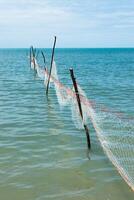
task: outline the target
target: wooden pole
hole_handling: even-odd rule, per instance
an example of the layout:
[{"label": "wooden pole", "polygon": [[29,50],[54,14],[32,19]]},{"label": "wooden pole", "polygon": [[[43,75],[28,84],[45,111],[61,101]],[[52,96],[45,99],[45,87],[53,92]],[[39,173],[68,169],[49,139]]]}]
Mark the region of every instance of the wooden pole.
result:
[{"label": "wooden pole", "polygon": [[35,54],[33,46],[31,46],[31,50],[33,58],[35,55]]},{"label": "wooden pole", "polygon": [[[71,67],[70,72],[70,73],[72,80],[75,92],[78,105],[79,111],[82,121],[83,121],[83,114],[82,109],[81,102],[78,89],[76,81],[73,70]],[[86,134],[87,142],[88,149],[92,148],[91,147],[91,144],[90,139],[89,132],[88,128],[86,124],[83,124]]]},{"label": "wooden pole", "polygon": [[30,63],[30,70],[31,68],[31,46],[29,51]]},{"label": "wooden pole", "polygon": [[48,95],[49,84],[51,75],[53,62],[54,58],[54,54],[56,42],[56,35],[54,38],[54,43],[52,51],[51,62],[49,75],[48,80],[46,91],[46,95]]},{"label": "wooden pole", "polygon": [[45,56],[43,52],[44,51],[41,51],[44,63],[44,67],[45,69],[46,60]]},{"label": "wooden pole", "polygon": [[33,46],[31,48],[33,60],[34,68],[34,72],[35,70],[35,52]]}]

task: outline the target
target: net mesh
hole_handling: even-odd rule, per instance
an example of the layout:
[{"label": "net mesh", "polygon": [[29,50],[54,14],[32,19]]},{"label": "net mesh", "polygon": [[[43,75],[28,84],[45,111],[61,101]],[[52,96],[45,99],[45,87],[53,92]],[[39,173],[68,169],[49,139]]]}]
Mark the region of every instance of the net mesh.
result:
[{"label": "net mesh", "polygon": [[[72,112],[72,118],[77,128],[83,129],[83,123],[87,124],[89,118],[93,125],[96,132],[98,138],[105,152],[120,174],[131,188],[134,192],[134,133],[134,120],[125,118],[117,113],[112,112],[109,110],[103,107],[88,100],[84,91],[78,85],[78,91],[79,91],[82,108],[83,114],[83,122],[80,116],[78,107],[76,97],[74,90],[66,87],[60,82],[57,73],[56,65],[54,61],[53,68],[51,77],[51,81],[54,85],[58,101],[61,106],[70,105]],[[44,76],[44,82],[47,83],[49,74],[47,70],[46,71],[42,70],[43,71],[37,70],[39,78]],[[39,74],[43,72],[43,75]]]}]

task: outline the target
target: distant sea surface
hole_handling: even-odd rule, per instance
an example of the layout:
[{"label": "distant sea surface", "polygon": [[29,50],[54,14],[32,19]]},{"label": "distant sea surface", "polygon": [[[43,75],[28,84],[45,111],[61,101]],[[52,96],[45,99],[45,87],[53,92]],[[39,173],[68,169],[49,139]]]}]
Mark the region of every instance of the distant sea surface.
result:
[{"label": "distant sea surface", "polygon": [[[39,78],[35,77],[34,72],[30,69],[28,55],[29,49],[0,49],[0,200],[96,200],[134,200],[134,194],[124,181],[120,176],[103,151],[99,143],[94,129],[90,123],[89,127],[91,136],[92,147],[89,161],[86,156],[86,143],[85,132],[76,128],[72,121],[69,107],[63,109],[59,106],[53,87],[50,88],[48,99],[46,97],[44,83]],[[113,109],[118,112],[122,112],[125,116],[134,117],[134,49],[56,49],[55,57],[59,78],[67,87],[72,85],[68,68],[73,67],[77,80],[86,93],[89,99],[105,106]],[[51,49],[43,49],[46,56],[47,64],[49,67],[51,53]],[[38,59],[41,66],[43,67],[43,59],[39,53]]]}]

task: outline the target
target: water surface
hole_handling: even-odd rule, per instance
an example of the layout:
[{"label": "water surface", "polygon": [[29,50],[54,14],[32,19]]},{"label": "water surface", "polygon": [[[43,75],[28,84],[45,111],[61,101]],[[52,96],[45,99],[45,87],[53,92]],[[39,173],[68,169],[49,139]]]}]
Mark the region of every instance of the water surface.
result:
[{"label": "water surface", "polygon": [[[86,199],[97,200],[130,200],[134,199],[134,194],[121,177],[106,156],[103,151],[96,137],[95,131],[90,123],[90,128],[92,147],[90,154],[91,160],[89,161],[86,156],[86,140],[84,131],[76,129],[71,118],[71,113],[68,107],[64,109],[60,108],[53,88],[50,88],[48,100],[46,97],[43,81],[34,76],[34,72],[30,70],[28,58],[28,49],[1,49],[0,52],[0,199],[3,200],[50,200],[82,200]],[[68,68],[73,67],[78,81],[90,99],[113,109],[121,112],[130,117],[134,116],[133,100],[134,80],[133,82],[134,72],[134,49],[57,49],[55,57],[60,78],[63,83],[67,85],[71,85],[71,81]],[[45,49],[48,66],[50,61],[50,49]],[[39,62],[43,67],[42,59],[39,55]]]}]

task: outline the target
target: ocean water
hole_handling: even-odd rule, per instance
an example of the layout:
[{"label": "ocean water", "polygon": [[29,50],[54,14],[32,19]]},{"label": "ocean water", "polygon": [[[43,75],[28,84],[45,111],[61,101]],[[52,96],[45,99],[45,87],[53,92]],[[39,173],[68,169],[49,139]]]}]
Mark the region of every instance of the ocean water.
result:
[{"label": "ocean water", "polygon": [[[28,49],[0,49],[0,200],[82,200],[86,199],[97,200],[134,200],[134,194],[111,163],[103,151],[99,143],[94,129],[91,123],[89,123],[92,147],[89,161],[86,156],[86,143],[85,132],[76,128],[72,121],[70,109],[67,107],[63,110],[58,104],[54,89],[50,87],[48,99],[46,96],[43,81],[38,78],[30,68],[28,57]],[[68,68],[73,67],[78,81],[81,86],[91,100],[104,105],[118,112],[122,112],[124,116],[134,118],[134,49],[56,49],[55,58],[58,72],[61,82],[68,86],[72,85]],[[50,62],[51,49],[44,49],[47,60],[47,66]],[[40,65],[43,66],[42,58],[40,54],[38,58]]]}]

